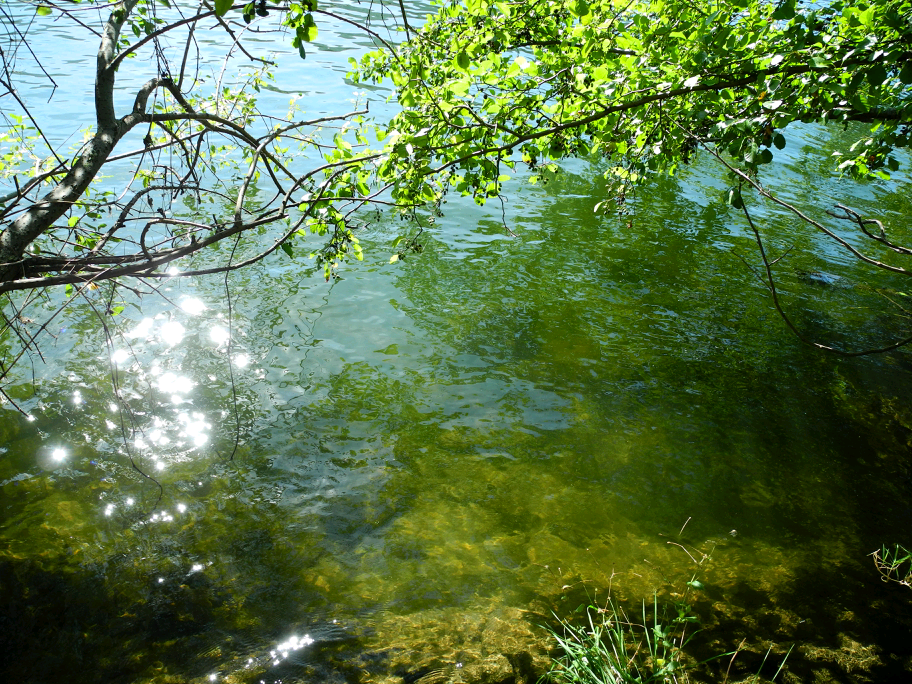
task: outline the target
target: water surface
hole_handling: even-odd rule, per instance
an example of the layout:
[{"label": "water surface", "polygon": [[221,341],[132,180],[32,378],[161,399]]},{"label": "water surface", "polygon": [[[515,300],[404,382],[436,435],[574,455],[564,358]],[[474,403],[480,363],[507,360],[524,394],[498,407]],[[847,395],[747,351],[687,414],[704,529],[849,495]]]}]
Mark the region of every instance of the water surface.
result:
[{"label": "water surface", "polygon": [[[703,158],[676,178],[648,182],[620,215],[596,216],[591,209],[605,194],[597,160],[571,162],[544,187],[513,182],[505,209],[450,200],[444,217],[423,238],[424,252],[390,266],[389,244],[409,228],[389,215],[360,236],[368,258],[329,284],[313,274],[308,258],[276,256],[229,279],[233,316],[229,322],[223,280],[168,281],[162,297],[133,302],[111,324],[109,347],[88,304],[73,304],[45,340],[46,364],[23,367],[14,394],[35,420],[6,409],[0,416],[0,592],[0,649],[9,681],[387,682],[440,669],[453,681],[531,680],[546,665],[548,644],[540,626],[608,593],[633,604],[657,590],[665,600],[686,599],[705,626],[691,646],[697,660],[745,645],[732,677],[756,673],[767,647],[779,655],[797,643],[788,665],[790,681],[879,681],[903,676],[910,660],[908,589],[881,583],[868,555],[883,543],[909,542],[909,353],[844,360],[808,349],[788,333],[747,262],[759,266],[744,220],[721,202],[726,177]],[[908,318],[884,299],[905,301],[904,282],[873,277],[781,211],[751,204],[776,253],[796,247],[777,267],[784,299],[800,327],[830,342],[863,345],[888,340],[908,329]],[[828,173],[827,159],[841,135],[806,126],[789,132],[788,154],[769,174],[774,187],[795,202],[843,203],[884,218],[899,231],[908,212],[906,183],[851,185]],[[319,49],[316,58],[344,70],[346,51]],[[705,679],[720,681],[728,660],[703,670]],[[705,588],[684,592],[695,575]]]}]

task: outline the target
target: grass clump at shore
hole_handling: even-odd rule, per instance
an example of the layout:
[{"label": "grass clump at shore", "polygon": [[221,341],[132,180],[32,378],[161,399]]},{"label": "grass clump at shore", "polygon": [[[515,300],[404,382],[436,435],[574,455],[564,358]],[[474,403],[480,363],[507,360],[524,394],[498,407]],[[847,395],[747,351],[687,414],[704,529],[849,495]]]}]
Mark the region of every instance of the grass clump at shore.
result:
[{"label": "grass clump at shore", "polygon": [[562,652],[543,679],[557,684],[652,684],[675,682],[685,673],[681,650],[698,630],[688,634],[688,629],[696,620],[685,603],[674,604],[673,611],[659,607],[658,600],[654,595],[651,621],[647,615],[646,602],[643,606],[640,621],[633,621],[615,601],[609,599],[603,607],[590,605],[585,608],[586,622],[580,626],[559,618],[559,629],[549,629]]},{"label": "grass clump at shore", "polygon": [[[701,630],[692,628],[698,621],[684,600],[662,607],[654,594],[651,613],[647,613],[647,603],[643,602],[641,615],[632,620],[618,603],[610,599],[601,607],[591,604],[580,609],[587,617],[580,626],[570,620],[558,618],[558,629],[547,628],[560,649],[561,654],[553,659],[551,669],[541,678],[540,683],[565,684],[675,684],[688,681],[688,672],[695,664],[685,662],[684,646]],[[728,656],[736,657],[741,647],[735,651],[718,655],[695,665]],[[776,680],[785,665],[787,654],[771,679]],[[768,651],[760,668],[767,662]]]}]

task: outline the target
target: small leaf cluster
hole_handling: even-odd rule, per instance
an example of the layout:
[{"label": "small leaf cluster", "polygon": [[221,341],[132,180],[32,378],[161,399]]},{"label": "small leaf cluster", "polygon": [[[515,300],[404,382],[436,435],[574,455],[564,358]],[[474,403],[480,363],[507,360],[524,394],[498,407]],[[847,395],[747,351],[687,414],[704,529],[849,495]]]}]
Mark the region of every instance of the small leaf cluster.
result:
[{"label": "small leaf cluster", "polygon": [[[360,242],[349,225],[344,214],[337,209],[330,201],[317,201],[313,207],[308,207],[308,210],[315,210],[316,216],[307,222],[310,232],[320,235],[330,234],[330,238],[321,248],[310,253],[310,257],[315,259],[317,267],[322,268],[326,282],[338,277],[338,268],[353,257],[358,261],[363,260],[363,253]],[[288,256],[293,256],[292,248],[288,241],[281,245]]]},{"label": "small leaf cluster", "polygon": [[306,58],[305,44],[314,41],[319,33],[312,13],[316,8],[316,0],[304,0],[300,2],[292,2],[282,23],[295,31],[291,46],[297,48],[302,59]]}]

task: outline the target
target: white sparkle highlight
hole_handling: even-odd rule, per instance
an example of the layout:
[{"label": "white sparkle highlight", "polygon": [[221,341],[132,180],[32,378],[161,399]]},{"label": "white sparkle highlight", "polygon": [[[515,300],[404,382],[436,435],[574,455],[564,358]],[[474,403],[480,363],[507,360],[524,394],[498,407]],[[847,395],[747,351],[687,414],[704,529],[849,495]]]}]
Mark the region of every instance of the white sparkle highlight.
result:
[{"label": "white sparkle highlight", "polygon": [[214,326],[210,332],[210,339],[219,346],[228,342],[230,338],[228,330],[221,326]]},{"label": "white sparkle highlight", "polygon": [[197,315],[207,309],[206,305],[199,299],[194,297],[189,297],[184,299],[183,299],[180,305],[181,309],[188,314],[193,315]]},{"label": "white sparkle highlight", "polygon": [[163,341],[169,346],[173,346],[182,341],[185,333],[185,329],[183,325],[176,321],[170,321],[162,325],[160,334]]},{"label": "white sparkle highlight", "polygon": [[130,358],[130,353],[125,349],[117,349],[112,353],[111,357],[111,361],[115,364],[122,364]]}]

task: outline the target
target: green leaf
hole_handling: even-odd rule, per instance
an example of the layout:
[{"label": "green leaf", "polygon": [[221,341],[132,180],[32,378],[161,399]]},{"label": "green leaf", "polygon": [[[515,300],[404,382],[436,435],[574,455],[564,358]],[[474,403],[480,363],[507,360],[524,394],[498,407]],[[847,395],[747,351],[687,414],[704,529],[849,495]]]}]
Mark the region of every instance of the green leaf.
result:
[{"label": "green leaf", "polygon": [[781,133],[776,133],[773,137],[772,142],[775,147],[780,150],[784,148],[786,144],[786,141],[784,137]]},{"label": "green leaf", "polygon": [[788,20],[795,16],[795,0],[787,0],[784,2],[780,2],[771,16],[775,20]]},{"label": "green leaf", "polygon": [[589,14],[590,10],[588,3],[584,0],[577,0],[571,9],[571,11],[575,16],[581,17]]},{"label": "green leaf", "polygon": [[744,207],[742,196],[739,188],[730,188],[726,197],[726,203],[736,209],[740,209]]},{"label": "green leaf", "polygon": [[880,86],[887,80],[887,74],[886,70],[882,64],[876,64],[867,72],[867,78],[870,84],[874,86]]},{"label": "green leaf", "polygon": [[398,259],[400,258],[398,254],[391,256],[389,262],[391,264],[395,263],[400,260]]},{"label": "green leaf", "polygon": [[293,257],[293,249],[290,243],[286,242],[285,242],[281,244],[282,251],[283,250],[289,257]]},{"label": "green leaf", "polygon": [[902,68],[899,74],[899,79],[903,84],[907,85],[912,84],[912,62],[906,62]]},{"label": "green leaf", "polygon": [[352,147],[350,143],[346,140],[344,138],[341,133],[336,133],[333,138],[333,142],[337,147],[346,151],[351,151]]},{"label": "green leaf", "polygon": [[760,151],[759,155],[758,164],[767,164],[773,162],[773,156],[772,152],[768,149],[764,149]]},{"label": "green leaf", "polygon": [[52,8],[45,6],[38,6],[36,9],[36,14],[42,16],[47,16],[52,14]]},{"label": "green leaf", "polygon": [[460,51],[456,58],[456,64],[458,68],[466,72],[471,62],[469,55],[464,51]]},{"label": "green leaf", "polygon": [[450,83],[450,88],[455,96],[461,98],[467,94],[471,85],[471,81],[467,76],[456,81]]},{"label": "green leaf", "polygon": [[215,12],[217,16],[221,17],[225,15],[231,8],[233,4],[233,0],[215,0]]},{"label": "green leaf", "polygon": [[303,19],[302,24],[297,28],[296,33],[301,39],[307,42],[311,42],[316,39],[318,32],[316,24],[311,14],[306,14]]}]

